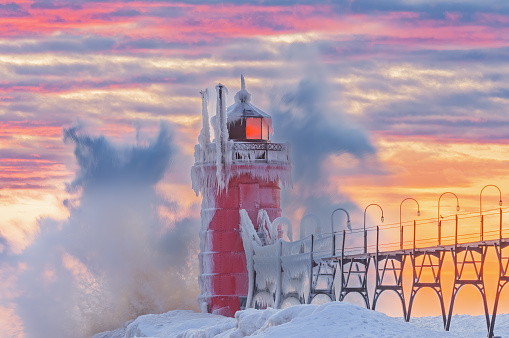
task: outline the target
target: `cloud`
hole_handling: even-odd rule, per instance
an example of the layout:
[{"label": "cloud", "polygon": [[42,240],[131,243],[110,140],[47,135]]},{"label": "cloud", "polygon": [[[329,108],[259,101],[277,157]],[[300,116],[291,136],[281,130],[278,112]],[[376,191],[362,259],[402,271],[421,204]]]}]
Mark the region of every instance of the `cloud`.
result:
[{"label": "cloud", "polygon": [[19,273],[17,286],[21,294],[10,301],[15,302],[17,314],[21,317],[26,335],[30,337],[42,335],[83,337],[120,326],[127,320],[146,313],[162,312],[178,308],[196,308],[197,285],[195,272],[187,264],[197,257],[199,219],[192,218],[179,219],[172,223],[158,215],[157,209],[162,206],[171,213],[176,213],[177,205],[159,195],[155,188],[163,179],[176,152],[170,128],[162,126],[157,137],[144,146],[116,146],[104,137],[92,137],[75,128],[64,129],[64,140],[73,144],[78,168],[75,178],[69,185],[70,191],[80,191],[79,196],[65,201],[70,213],[68,220],[60,221],[47,218],[39,220],[40,232],[22,254],[8,257],[11,266],[21,262],[27,267]]},{"label": "cloud", "polygon": [[364,131],[349,120],[339,107],[330,106],[327,101],[327,83],[317,83],[311,80],[305,79],[300,81],[296,87],[285,92],[281,98],[279,109],[274,109],[274,120],[278,128],[278,138],[288,140],[294,149],[296,154],[294,159],[295,167],[294,171],[297,179],[307,176],[309,180],[316,180],[320,175],[320,165],[329,155],[347,152],[359,157],[375,153],[375,149]]},{"label": "cloud", "polygon": [[[358,159],[356,166],[359,171],[369,158],[376,158],[376,149],[363,127],[352,120],[342,108],[336,104],[334,98],[337,94],[331,80],[327,66],[317,60],[317,50],[303,44],[293,44],[283,54],[285,58],[292,60],[292,65],[295,69],[282,69],[277,77],[292,79],[289,85],[272,87],[270,113],[273,119],[275,141],[290,143],[292,151],[292,166],[294,182],[293,191],[283,191],[282,208],[285,214],[292,219],[294,226],[298,225],[302,216],[308,214],[315,214],[321,222],[323,232],[330,232],[330,216],[333,210],[338,207],[347,208],[351,213],[358,209],[345,193],[341,192],[341,188],[332,183],[334,172],[331,157],[343,154],[349,154]],[[375,172],[381,168],[370,167],[366,169]]]},{"label": "cloud", "polygon": [[0,4],[0,17],[25,17],[30,16],[29,12],[19,5],[15,3],[8,3],[4,4]]}]

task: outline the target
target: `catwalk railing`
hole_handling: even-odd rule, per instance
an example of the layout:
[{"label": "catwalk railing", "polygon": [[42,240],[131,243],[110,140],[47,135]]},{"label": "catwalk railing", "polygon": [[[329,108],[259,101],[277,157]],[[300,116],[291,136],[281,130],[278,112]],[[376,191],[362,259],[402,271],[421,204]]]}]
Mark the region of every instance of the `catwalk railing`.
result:
[{"label": "catwalk railing", "polygon": [[[323,235],[314,234],[295,242],[280,240],[271,245],[256,247],[252,256],[255,282],[248,298],[253,300],[247,307],[265,307],[284,308],[295,304],[323,302],[329,300],[343,300],[350,293],[360,294],[367,308],[375,309],[380,295],[387,290],[395,292],[401,301],[404,320],[409,321],[416,295],[422,288],[431,288],[438,295],[445,330],[449,330],[456,296],[464,285],[473,285],[480,292],[489,337],[493,336],[497,311],[501,292],[509,280],[509,239],[509,226],[504,227],[503,216],[509,209],[485,210],[484,215],[465,213],[437,219],[428,219],[387,225]],[[490,312],[486,296],[485,281],[483,274],[488,250],[494,250],[498,261],[498,282],[494,303]],[[454,282],[447,312],[445,304],[441,276],[444,260],[449,254],[454,264]],[[408,302],[403,291],[403,271],[406,261],[411,264],[412,272],[411,289]],[[371,297],[368,291],[368,275],[374,268],[375,284]],[[476,217],[480,221],[478,226],[460,227],[461,223],[476,221]]]}]

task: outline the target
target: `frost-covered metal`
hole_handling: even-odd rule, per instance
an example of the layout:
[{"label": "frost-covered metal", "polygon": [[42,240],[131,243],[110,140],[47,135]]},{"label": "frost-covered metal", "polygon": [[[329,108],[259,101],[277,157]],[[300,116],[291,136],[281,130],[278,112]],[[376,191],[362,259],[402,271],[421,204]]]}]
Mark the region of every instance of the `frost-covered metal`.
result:
[{"label": "frost-covered metal", "polygon": [[[333,286],[336,264],[321,260],[325,257],[330,257],[334,235],[322,236],[315,233],[303,239],[294,242],[282,240],[283,234],[276,231],[279,224],[287,224],[287,231],[291,231],[292,227],[288,219],[276,219],[274,222],[276,226],[269,221],[264,210],[260,210],[258,220],[263,229],[256,232],[253,225],[246,216],[245,210],[241,210],[241,231],[243,235],[250,281],[249,295],[246,307],[262,307],[266,304],[279,308],[284,304],[286,299],[297,299],[302,303],[309,303],[318,294],[326,295],[331,299],[335,299]],[[264,229],[272,229],[270,236],[277,236],[276,241],[261,241],[259,233],[266,237],[268,231]],[[273,298],[267,300],[268,295]]]},{"label": "frost-covered metal", "polygon": [[292,187],[290,148],[289,143],[261,143],[235,142],[230,140],[226,143],[224,161],[220,166],[224,169],[218,177],[217,171],[209,169],[217,167],[217,144],[210,143],[203,147],[199,144],[195,146],[195,164],[192,168],[191,172],[193,189],[197,195],[204,190],[213,190],[217,191],[228,188],[227,182],[236,177],[247,175],[259,180],[280,182],[282,187]]}]

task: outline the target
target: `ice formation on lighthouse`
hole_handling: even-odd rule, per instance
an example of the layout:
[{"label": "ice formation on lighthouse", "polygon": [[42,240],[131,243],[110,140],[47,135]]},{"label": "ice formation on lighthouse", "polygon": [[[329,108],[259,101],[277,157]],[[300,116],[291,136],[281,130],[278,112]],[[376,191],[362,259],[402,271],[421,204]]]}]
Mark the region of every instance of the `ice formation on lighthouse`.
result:
[{"label": "ice formation on lighthouse", "polygon": [[277,239],[277,233],[273,228],[266,210],[260,209],[258,212],[257,222],[263,233],[265,237],[266,244],[269,245],[274,244]]},{"label": "ice formation on lighthouse", "polygon": [[217,97],[217,104],[215,124],[216,158],[216,171],[217,189],[220,191],[224,190],[228,184],[227,173],[230,171],[229,166],[231,163],[231,156],[227,156],[231,153],[231,143],[228,136],[226,109],[226,95],[228,91],[226,87],[221,84],[216,85]]},{"label": "ice formation on lighthouse", "polygon": [[[244,78],[241,77],[241,90],[235,95],[235,103],[226,109],[227,88],[219,83],[216,87],[217,99],[216,114],[211,120],[215,133],[215,139],[210,143],[207,103],[207,92],[202,92],[202,105],[203,127],[199,137],[199,142],[195,147],[195,163],[191,170],[192,183],[195,193],[203,197],[201,214],[200,249],[199,258],[200,270],[199,281],[201,292],[198,298],[199,307],[204,311],[231,316],[245,304],[249,284],[254,280],[252,275],[254,263],[265,267],[264,262],[255,263],[246,257],[253,254],[254,250],[261,251],[260,258],[267,249],[261,249],[263,244],[277,244],[278,229],[273,227],[270,220],[281,216],[280,201],[280,187],[292,186],[289,144],[282,143],[272,143],[269,138],[272,131],[271,117],[254,106],[251,102],[251,95],[246,89]],[[256,226],[251,225],[256,237],[251,236],[249,243],[255,237],[261,242],[255,242],[246,249],[246,237],[239,234],[239,223],[257,221]],[[271,273],[261,274],[259,278],[267,277],[266,282],[261,279],[256,282],[261,285],[273,285],[277,280],[274,269]],[[238,212],[245,208],[245,215]],[[265,233],[258,237],[257,231]],[[269,255],[269,259],[274,259],[274,255]]]},{"label": "ice formation on lighthouse", "polygon": [[[245,210],[240,210],[240,228],[245,250],[250,283],[247,306],[252,305],[254,285],[258,291],[266,289],[266,293],[258,292],[263,298],[256,299],[257,305],[262,306],[268,305],[277,307],[280,302],[280,296],[294,292],[302,298],[307,299],[309,295],[309,279],[314,265],[320,263],[320,258],[330,253],[331,237],[322,238],[318,237],[310,237],[294,242],[288,242],[276,237],[272,242],[267,241],[266,245],[263,244]],[[268,218],[266,211],[262,209],[258,214],[258,224],[263,229],[262,233],[267,236],[265,229],[276,229],[281,224],[288,224],[291,230],[291,223],[286,219],[274,220],[273,225]],[[273,231],[274,237],[278,234]],[[314,247],[311,247],[312,239]],[[273,297],[271,301],[267,297]]]},{"label": "ice formation on lighthouse", "polygon": [[[226,95],[228,91],[226,87],[220,84],[216,88],[218,96],[216,111],[216,116],[212,117],[212,123],[215,129],[215,144],[204,142],[195,146],[195,164],[209,164],[213,162],[216,164],[216,171],[205,170],[203,165],[194,165],[191,170],[192,187],[197,196],[202,192],[208,190],[220,191],[228,188],[228,182],[233,178],[247,174],[254,178],[266,181],[279,181],[282,187],[292,187],[292,179],[288,164],[291,162],[289,144],[274,144],[273,147],[279,151],[268,151],[264,149],[246,149],[242,143],[234,142],[228,139],[228,125],[240,119],[244,115],[254,115],[266,117],[269,128],[272,133],[272,125],[270,116],[251,104],[251,95],[246,89],[244,77],[241,76],[241,90],[235,94],[235,103],[226,109]],[[206,140],[208,124],[208,114],[206,108],[208,101],[208,91],[206,96],[202,95],[202,108],[204,123],[200,138]],[[239,165],[233,170],[229,170],[234,160],[245,165]],[[257,160],[266,155],[266,161],[259,164]]]},{"label": "ice formation on lighthouse", "polygon": [[199,144],[202,149],[206,149],[207,144],[210,143],[210,127],[209,123],[208,104],[209,96],[208,89],[207,89],[200,91],[200,92],[202,100],[202,114],[203,126],[199,136]]}]

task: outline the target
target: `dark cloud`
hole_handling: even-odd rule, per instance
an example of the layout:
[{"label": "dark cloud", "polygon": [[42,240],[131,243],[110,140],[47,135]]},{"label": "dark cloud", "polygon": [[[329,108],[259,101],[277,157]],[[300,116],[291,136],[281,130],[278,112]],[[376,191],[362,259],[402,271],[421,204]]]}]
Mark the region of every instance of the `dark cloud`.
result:
[{"label": "dark cloud", "polygon": [[77,10],[82,8],[81,4],[86,2],[88,1],[72,0],[37,0],[32,3],[30,7],[34,9],[54,10],[55,9],[68,8],[72,9]]},{"label": "dark cloud", "polygon": [[195,42],[189,41],[165,41],[161,39],[156,38],[152,38],[134,39],[125,38],[118,42],[115,49],[120,51],[124,50],[135,49],[173,49],[195,47],[204,47],[210,45],[216,44],[204,41],[199,41]]},{"label": "dark cloud", "polygon": [[112,16],[127,17],[132,17],[141,15],[141,12],[135,9],[129,9],[125,8],[127,9],[119,9],[108,14]]},{"label": "dark cloud", "polygon": [[[333,3],[337,13],[344,13],[349,11],[355,13],[375,14],[379,13],[410,12],[417,13],[421,19],[449,20],[448,13],[456,13],[460,14],[458,21],[468,22],[476,19],[476,15],[479,13],[509,14],[509,4],[494,0],[483,2],[463,2],[451,1],[429,2],[414,2],[399,0],[380,1],[372,0],[340,0]],[[415,20],[408,17],[407,21]]]},{"label": "dark cloud", "polygon": [[95,36],[91,37],[72,37],[68,36],[54,39],[43,39],[37,42],[24,43],[19,45],[3,44],[0,45],[0,53],[34,53],[57,52],[82,53],[89,53],[105,51],[109,51],[114,47],[116,40],[112,38],[108,37]]},{"label": "dark cloud", "polygon": [[169,6],[166,6],[162,7],[154,8],[150,9],[149,7],[145,13],[145,15],[149,16],[156,17],[175,18],[183,16],[187,13],[187,9],[180,7]]},{"label": "dark cloud", "polygon": [[70,184],[70,188],[74,189],[79,187],[92,189],[98,187],[103,187],[105,183],[114,184],[121,182],[137,182],[149,186],[153,185],[160,181],[167,168],[172,152],[170,145],[170,136],[167,130],[163,128],[154,142],[147,148],[139,148],[135,147],[123,151],[119,151],[112,146],[104,137],[92,138],[88,136],[79,135],[76,128],[64,129],[64,141],[72,141],[75,145],[74,153],[80,169],[74,181]]},{"label": "dark cloud", "polygon": [[7,3],[5,4],[0,4],[0,17],[25,17],[30,16],[30,13],[25,9],[19,5],[15,3]]},{"label": "dark cloud", "polygon": [[136,17],[141,15],[143,14],[139,11],[135,9],[131,8],[123,8],[110,12],[98,14],[91,15],[91,19],[97,20],[98,18],[99,20],[112,21],[116,19],[116,18],[129,17]]}]

